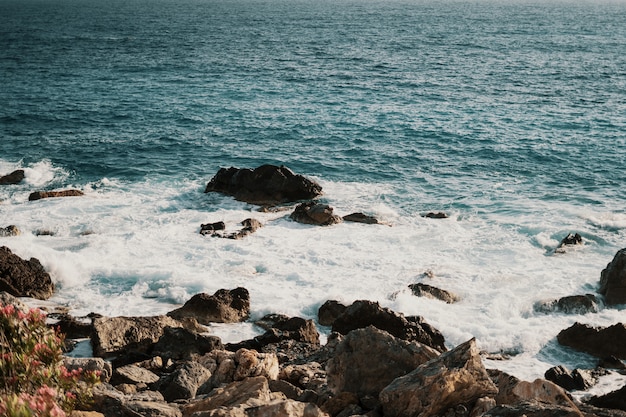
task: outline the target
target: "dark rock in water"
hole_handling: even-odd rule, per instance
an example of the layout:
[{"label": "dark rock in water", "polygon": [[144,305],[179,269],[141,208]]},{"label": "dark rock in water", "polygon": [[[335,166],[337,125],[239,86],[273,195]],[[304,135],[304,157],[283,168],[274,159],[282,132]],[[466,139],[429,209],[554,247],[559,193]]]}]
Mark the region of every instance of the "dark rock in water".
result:
[{"label": "dark rock in water", "polygon": [[59,329],[68,339],[77,339],[90,337],[93,331],[94,330],[90,319],[89,322],[81,321],[74,317],[66,313],[50,313],[47,315],[47,319],[58,320],[54,323],[54,327]]},{"label": "dark rock in water", "polygon": [[620,389],[601,396],[597,396],[590,399],[588,403],[596,407],[615,409],[626,411],[626,385]]},{"label": "dark rock in water", "polygon": [[564,238],[560,242],[558,246],[555,250],[555,253],[566,253],[566,247],[568,246],[583,245],[583,240],[581,235],[577,233],[574,234],[570,233]]},{"label": "dark rock in water", "polygon": [[213,177],[207,185],[205,192],[218,192],[232,196],[237,200],[260,205],[275,205],[312,199],[322,194],[322,187],[315,182],[293,172],[285,166],[263,165],[256,169],[223,168]]},{"label": "dark rock in water", "polygon": [[601,273],[599,293],[605,296],[606,304],[611,305],[626,304],[626,248],[618,251],[613,259]]},{"label": "dark rock in water", "polygon": [[576,323],[569,328],[561,331],[557,336],[558,342],[562,345],[571,347],[577,350],[585,352],[600,358],[612,356],[622,359],[626,359],[626,325],[619,323],[605,328],[601,327],[592,327],[586,324]]},{"label": "dark rock in water", "polygon": [[544,375],[546,379],[555,383],[568,391],[577,390],[586,390],[588,389],[597,383],[597,379],[592,371],[576,369],[570,372],[568,369],[563,366],[557,366],[549,369]]},{"label": "dark rock in water", "polygon": [[297,206],[290,216],[291,219],[299,223],[323,226],[333,225],[343,221],[341,217],[333,214],[333,208],[327,205],[313,202],[305,202],[307,203],[302,203]]},{"label": "dark rock in water", "polygon": [[398,377],[382,390],[379,397],[381,401],[385,416],[424,416],[447,415],[447,410],[467,405],[472,406],[482,397],[493,396],[498,393],[498,389],[491,380],[482,362],[474,338],[421,365],[406,375]]},{"label": "dark rock in water", "polygon": [[369,224],[379,224],[379,222],[375,217],[366,215],[362,213],[358,212],[360,213],[354,213],[347,215],[343,217],[343,220],[347,222],[355,222]]},{"label": "dark rock in water", "polygon": [[0,248],[0,291],[5,291],[14,296],[19,297],[30,297],[44,300],[50,298],[53,294],[55,288],[50,276],[45,270],[37,258],[31,258],[27,261],[12,253],[9,248],[4,246]]},{"label": "dark rock in water", "polygon": [[205,235],[210,235],[213,237],[227,238],[236,240],[241,239],[255,232],[264,225],[257,220],[252,218],[249,218],[241,222],[242,227],[239,231],[231,233],[218,233],[226,229],[225,223],[221,221],[219,222],[207,224],[202,224],[201,227],[200,234]]},{"label": "dark rock in water", "polygon": [[534,306],[534,310],[541,313],[546,313],[559,312],[567,314],[580,314],[595,313],[599,311],[599,303],[597,298],[592,294],[569,296],[556,300],[552,300],[537,302]]},{"label": "dark rock in water", "polygon": [[16,170],[9,174],[2,176],[0,176],[0,185],[15,185],[20,183],[25,177],[25,175],[24,170]]},{"label": "dark rock in water", "polygon": [[334,300],[327,300],[318,310],[318,320],[320,325],[326,326],[330,326],[333,324],[337,317],[344,313],[347,308],[348,307]]},{"label": "dark rock in water", "polygon": [[441,300],[449,304],[454,303],[460,300],[460,298],[454,294],[449,292],[427,284],[419,283],[414,284],[410,284],[409,287],[412,291],[415,296],[432,298]]},{"label": "dark rock in water", "polygon": [[152,350],[152,355],[156,355],[166,359],[178,360],[191,358],[192,355],[202,355],[211,351],[224,349],[220,338],[216,336],[199,334],[184,328],[176,327],[165,327],[163,334],[156,343]]},{"label": "dark rock in water", "polygon": [[626,371],[626,364],[622,361],[614,356],[607,356],[609,357],[602,358],[598,363],[598,367],[599,367],[607,369],[614,369],[622,371]]},{"label": "dark rock in water", "polygon": [[250,297],[247,289],[241,287],[231,290],[221,289],[211,296],[205,293],[196,294],[181,307],[168,313],[167,315],[176,319],[193,318],[202,324],[217,323],[234,323],[243,321],[248,318],[250,310]]},{"label": "dark rock in water", "polygon": [[332,324],[332,331],[340,333],[344,335],[355,329],[362,328],[372,325],[391,334],[404,340],[415,341],[425,344],[441,352],[447,351],[444,338],[440,331],[431,326],[420,317],[406,317],[391,310],[380,306],[379,303],[365,300],[357,300],[342,313]]},{"label": "dark rock in water", "polygon": [[403,340],[373,326],[354,330],[348,333],[337,345],[334,354],[328,362],[326,367],[329,386],[334,393],[349,392],[354,393],[361,397],[367,395],[378,396],[381,390],[399,376],[405,375],[413,370],[418,366],[438,356],[439,352],[423,344]]},{"label": "dark rock in water", "polygon": [[428,218],[439,219],[445,219],[449,217],[445,212],[430,212],[426,214],[422,217]]},{"label": "dark rock in water", "polygon": [[2,237],[17,236],[21,234],[20,230],[15,225],[11,225],[3,228],[0,228],[0,237]]},{"label": "dark rock in water", "polygon": [[205,224],[201,224],[200,233],[200,234],[204,235],[208,234],[212,234],[217,231],[225,230],[226,226],[224,222],[222,220],[218,222]]},{"label": "dark rock in water", "polygon": [[34,192],[29,195],[29,201],[33,201],[46,198],[67,197],[82,196],[85,194],[79,190],[75,190],[71,189],[73,190],[53,191],[44,192],[46,191],[40,191]]}]

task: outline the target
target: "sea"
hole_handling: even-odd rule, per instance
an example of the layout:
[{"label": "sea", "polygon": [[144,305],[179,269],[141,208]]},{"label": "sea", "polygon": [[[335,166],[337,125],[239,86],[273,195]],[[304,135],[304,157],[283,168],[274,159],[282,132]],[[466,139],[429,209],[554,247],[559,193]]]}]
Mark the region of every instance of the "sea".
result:
[{"label": "sea", "polygon": [[[251,293],[250,322],[210,326],[225,341],[240,341],[262,332],[251,322],[271,312],[316,320],[318,308],[328,299],[348,304],[364,298],[406,315],[419,315],[442,332],[449,348],[475,337],[480,350],[494,354],[485,364],[532,382],[551,367],[594,368],[596,359],[557,344],[556,335],[576,322],[605,327],[626,320],[624,305],[586,314],[544,313],[534,307],[542,301],[597,292],[601,272],[626,242],[626,1],[591,0],[141,0],[0,0],[0,176],[22,168],[26,176],[22,184],[0,187],[0,228],[15,224],[23,233],[14,237],[0,237],[0,243],[25,259],[38,258],[58,287],[50,301],[68,307],[73,315],[157,315],[171,311],[197,293],[244,287]],[[290,210],[262,212],[257,207],[217,193],[203,193],[208,181],[223,167],[253,168],[265,164],[283,165],[323,185],[321,201],[341,216],[358,211],[379,218],[381,225],[346,223],[325,227],[297,224],[289,218]],[[241,241],[199,235],[200,224],[222,221],[234,232],[251,216],[265,226]],[[420,282],[450,291],[461,299],[453,304],[413,295],[408,286]],[[80,189],[85,196],[28,201],[31,191]],[[613,372],[585,395],[626,385],[626,377]],[[584,244],[554,251],[568,233],[580,233]],[[428,212],[446,212],[445,220],[425,217]],[[331,330],[319,325],[324,340]]]}]

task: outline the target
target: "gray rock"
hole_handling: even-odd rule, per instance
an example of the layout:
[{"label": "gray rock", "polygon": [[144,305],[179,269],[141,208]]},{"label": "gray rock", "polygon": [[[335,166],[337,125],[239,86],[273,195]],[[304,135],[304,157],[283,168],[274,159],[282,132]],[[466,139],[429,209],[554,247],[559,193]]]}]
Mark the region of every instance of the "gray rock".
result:
[{"label": "gray rock", "polygon": [[549,313],[558,312],[566,314],[581,314],[594,313],[598,312],[600,308],[600,304],[596,296],[592,294],[587,294],[583,295],[576,295],[563,297],[557,300],[548,300],[535,303],[534,310],[541,313]]},{"label": "gray rock", "polygon": [[100,372],[101,376],[101,381],[108,382],[112,376],[113,370],[110,362],[105,361],[101,358],[82,358],[64,357],[63,361],[66,368],[69,371],[81,369],[84,371],[93,371]]},{"label": "gray rock", "polygon": [[182,417],[182,412],[177,406],[161,402],[149,401],[127,401],[122,404],[122,410],[127,415],[140,417]]}]

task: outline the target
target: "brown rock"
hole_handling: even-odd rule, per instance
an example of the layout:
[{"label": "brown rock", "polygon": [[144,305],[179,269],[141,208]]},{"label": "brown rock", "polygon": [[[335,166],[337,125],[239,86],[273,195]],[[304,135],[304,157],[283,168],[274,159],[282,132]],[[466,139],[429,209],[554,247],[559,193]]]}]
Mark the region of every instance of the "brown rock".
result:
[{"label": "brown rock", "polygon": [[599,293],[605,296],[606,304],[611,305],[626,304],[626,248],[618,251],[613,259],[601,273]]},{"label": "brown rock", "polygon": [[177,319],[190,318],[194,318],[200,323],[206,325],[213,322],[222,323],[234,323],[244,321],[248,318],[250,309],[250,299],[248,291],[244,288],[240,287],[232,290],[221,289],[211,296],[205,293],[196,294],[181,307],[168,313],[167,315]]},{"label": "brown rock", "polygon": [[165,327],[162,335],[153,347],[152,354],[161,356],[167,359],[177,360],[184,359],[189,359],[194,355],[203,355],[214,350],[223,349],[223,345],[220,338],[216,336],[202,334],[180,327]]},{"label": "brown rock", "polygon": [[626,385],[620,389],[601,396],[596,396],[591,398],[588,403],[596,407],[616,409],[626,411]]},{"label": "brown rock", "polygon": [[182,399],[190,399],[195,397],[199,387],[205,383],[211,376],[211,372],[203,366],[196,362],[190,361],[184,363],[180,366],[172,373],[160,379],[158,385],[160,391],[167,402],[173,402]]},{"label": "brown rock", "polygon": [[346,306],[334,300],[327,300],[318,310],[318,320],[320,325],[327,326],[331,326],[334,322],[340,315],[344,313],[347,308]]},{"label": "brown rock", "polygon": [[450,304],[454,303],[460,300],[460,298],[454,294],[448,291],[440,289],[436,287],[421,283],[417,283],[415,284],[410,284],[409,287],[412,291],[413,295],[420,297],[426,297],[440,300]]},{"label": "brown rock", "polygon": [[9,225],[9,226],[2,228],[0,228],[0,237],[4,237],[17,236],[21,234],[20,230],[14,225]]},{"label": "brown rock", "polygon": [[112,380],[111,378],[111,383],[115,385],[120,384],[134,384],[132,385],[143,384],[149,385],[158,381],[159,377],[154,373],[148,370],[135,365],[125,365],[114,370]]},{"label": "brown rock", "polygon": [[379,222],[375,217],[366,215],[362,213],[358,212],[359,213],[354,213],[344,216],[343,215],[343,220],[347,222],[353,222],[369,224],[379,224]]},{"label": "brown rock", "polygon": [[329,415],[320,410],[318,406],[314,404],[295,401],[290,399],[285,399],[283,400],[276,400],[269,403],[254,407],[251,407],[246,410],[249,417],[275,417],[279,416],[300,417],[327,417]]},{"label": "brown rock", "polygon": [[232,196],[237,200],[260,205],[275,205],[312,199],[322,194],[322,186],[300,175],[295,174],[285,166],[263,165],[255,169],[221,168],[207,185],[205,192],[219,192]]},{"label": "brown rock", "polygon": [[377,396],[380,391],[397,377],[407,374],[420,365],[438,356],[437,351],[425,345],[415,342],[411,342],[397,338],[385,331],[369,325],[369,327],[350,331],[337,346],[334,355],[327,363],[328,386],[334,393],[347,392],[354,392],[360,397],[367,395]]},{"label": "brown rock", "polygon": [[238,381],[233,382],[222,388],[215,389],[208,397],[198,400],[192,402],[183,408],[183,416],[189,416],[196,412],[208,411],[220,407],[231,407],[242,406],[245,408],[261,405],[269,402],[272,398],[267,379],[262,376],[257,376]]},{"label": "brown rock", "polygon": [[163,402],[151,401],[127,401],[122,404],[123,415],[149,417],[181,417],[182,413],[178,407],[172,404],[168,404]]},{"label": "brown rock", "polygon": [[4,246],[0,248],[0,291],[4,291],[16,297],[30,297],[40,299],[47,299],[51,297],[55,288],[50,276],[44,269],[39,260],[35,258],[31,258],[27,261],[12,253],[8,247]]},{"label": "brown rock", "polygon": [[2,176],[0,176],[0,185],[14,185],[18,184],[25,178],[25,174],[24,170],[19,169],[21,170],[16,170],[9,174]]},{"label": "brown rock", "polygon": [[577,350],[582,351],[601,358],[612,356],[622,359],[626,359],[626,324],[620,323],[607,327],[594,327],[584,324],[576,323],[569,328],[561,331],[557,336],[558,342],[562,345],[571,347]]},{"label": "brown rock", "polygon": [[47,198],[66,197],[82,196],[85,194],[79,190],[70,189],[72,190],[52,191],[40,191],[34,192],[29,195],[29,201],[35,201],[41,199]]},{"label": "brown rock", "polygon": [[414,416],[427,417],[437,415],[457,406],[468,404],[474,405],[479,398],[495,395],[498,390],[489,377],[483,365],[474,338],[464,343],[432,360],[421,365],[408,374],[397,378],[382,390],[379,397],[386,417]]},{"label": "brown rock", "polygon": [[560,312],[566,314],[580,314],[595,313],[599,311],[599,305],[598,300],[594,294],[587,294],[585,295],[576,295],[563,297],[557,300],[551,300],[538,302],[534,306],[534,310],[538,312],[545,313]]},{"label": "brown rock", "polygon": [[314,202],[311,201],[299,204],[291,214],[290,218],[299,223],[322,226],[326,226],[336,224],[344,221],[341,217],[333,214],[333,208],[327,205]]}]

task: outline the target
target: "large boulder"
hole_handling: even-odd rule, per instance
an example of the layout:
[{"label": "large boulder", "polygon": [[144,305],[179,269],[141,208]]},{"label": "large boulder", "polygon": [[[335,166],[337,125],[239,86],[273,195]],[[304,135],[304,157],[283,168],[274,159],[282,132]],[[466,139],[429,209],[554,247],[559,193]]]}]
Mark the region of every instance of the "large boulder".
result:
[{"label": "large boulder", "polygon": [[332,331],[340,333],[344,335],[355,329],[362,328],[372,325],[380,329],[388,332],[394,336],[409,341],[417,341],[427,345],[441,352],[446,351],[445,340],[441,332],[427,323],[420,317],[406,317],[391,310],[380,306],[378,302],[374,302],[365,300],[357,300],[344,311],[332,324]]},{"label": "large boulder", "polygon": [[275,205],[312,199],[322,194],[322,187],[315,182],[295,173],[285,166],[263,165],[255,169],[224,168],[220,169],[207,185],[205,192],[219,192],[232,196],[237,200],[260,205]]},{"label": "large boulder", "polygon": [[404,417],[415,416],[426,417],[444,414],[449,409],[462,405],[469,409],[473,408],[479,398],[497,394],[498,390],[490,378],[482,362],[474,338],[466,342],[430,361],[425,363],[406,375],[397,378],[382,390],[379,397],[386,417]]},{"label": "large boulder", "polygon": [[220,323],[234,323],[244,321],[248,318],[250,309],[250,298],[249,293],[246,288],[239,287],[232,290],[220,289],[212,295],[204,293],[196,294],[181,307],[168,313],[167,315],[176,319],[192,318],[196,319],[199,323],[207,325],[213,322]]},{"label": "large boulder", "polygon": [[625,386],[617,390],[600,396],[595,396],[589,399],[588,403],[596,407],[616,409],[626,411],[626,386]]},{"label": "large boulder", "polygon": [[27,261],[12,253],[8,247],[4,246],[0,248],[0,291],[5,291],[14,296],[19,297],[30,297],[40,299],[47,299],[52,296],[55,288],[50,276],[45,270],[38,259],[32,258]]},{"label": "large boulder", "polygon": [[181,327],[164,327],[163,334],[156,343],[151,351],[152,355],[157,355],[167,359],[178,360],[191,358],[195,355],[203,355],[211,351],[222,349],[223,346],[220,338],[216,336],[203,334]]},{"label": "large boulder", "polygon": [[299,204],[291,214],[289,218],[299,223],[321,226],[326,226],[340,223],[344,220],[339,216],[333,214],[333,208],[325,204],[322,204],[311,201]]},{"label": "large boulder", "polygon": [[344,313],[347,307],[341,303],[335,300],[328,300],[323,304],[322,304],[318,310],[318,321],[320,325],[325,326],[331,326],[334,322],[340,315]]},{"label": "large boulder", "polygon": [[82,191],[73,189],[68,190],[56,191],[40,191],[34,192],[29,195],[29,201],[34,201],[46,198],[66,197],[83,196],[84,194]]},{"label": "large boulder", "polygon": [[605,296],[606,304],[611,305],[626,304],[626,247],[617,252],[613,259],[601,273],[599,293]]},{"label": "large boulder", "polygon": [[577,322],[570,327],[560,332],[557,336],[558,342],[562,345],[571,347],[579,351],[582,351],[601,358],[605,358],[611,356],[622,359],[626,359],[626,324],[620,323],[607,327],[595,327]]},{"label": "large boulder", "polygon": [[24,170],[19,169],[21,170],[16,170],[12,172],[9,174],[2,176],[0,176],[0,185],[13,185],[18,184],[25,178],[25,174]]},{"label": "large boulder", "polygon": [[336,394],[343,392],[352,392],[361,397],[369,395],[377,396],[381,390],[397,377],[405,375],[413,370],[418,366],[438,356],[439,352],[418,342],[411,342],[403,340],[373,326],[364,328],[351,331],[337,345],[334,355],[327,363],[327,375],[329,388]]}]

